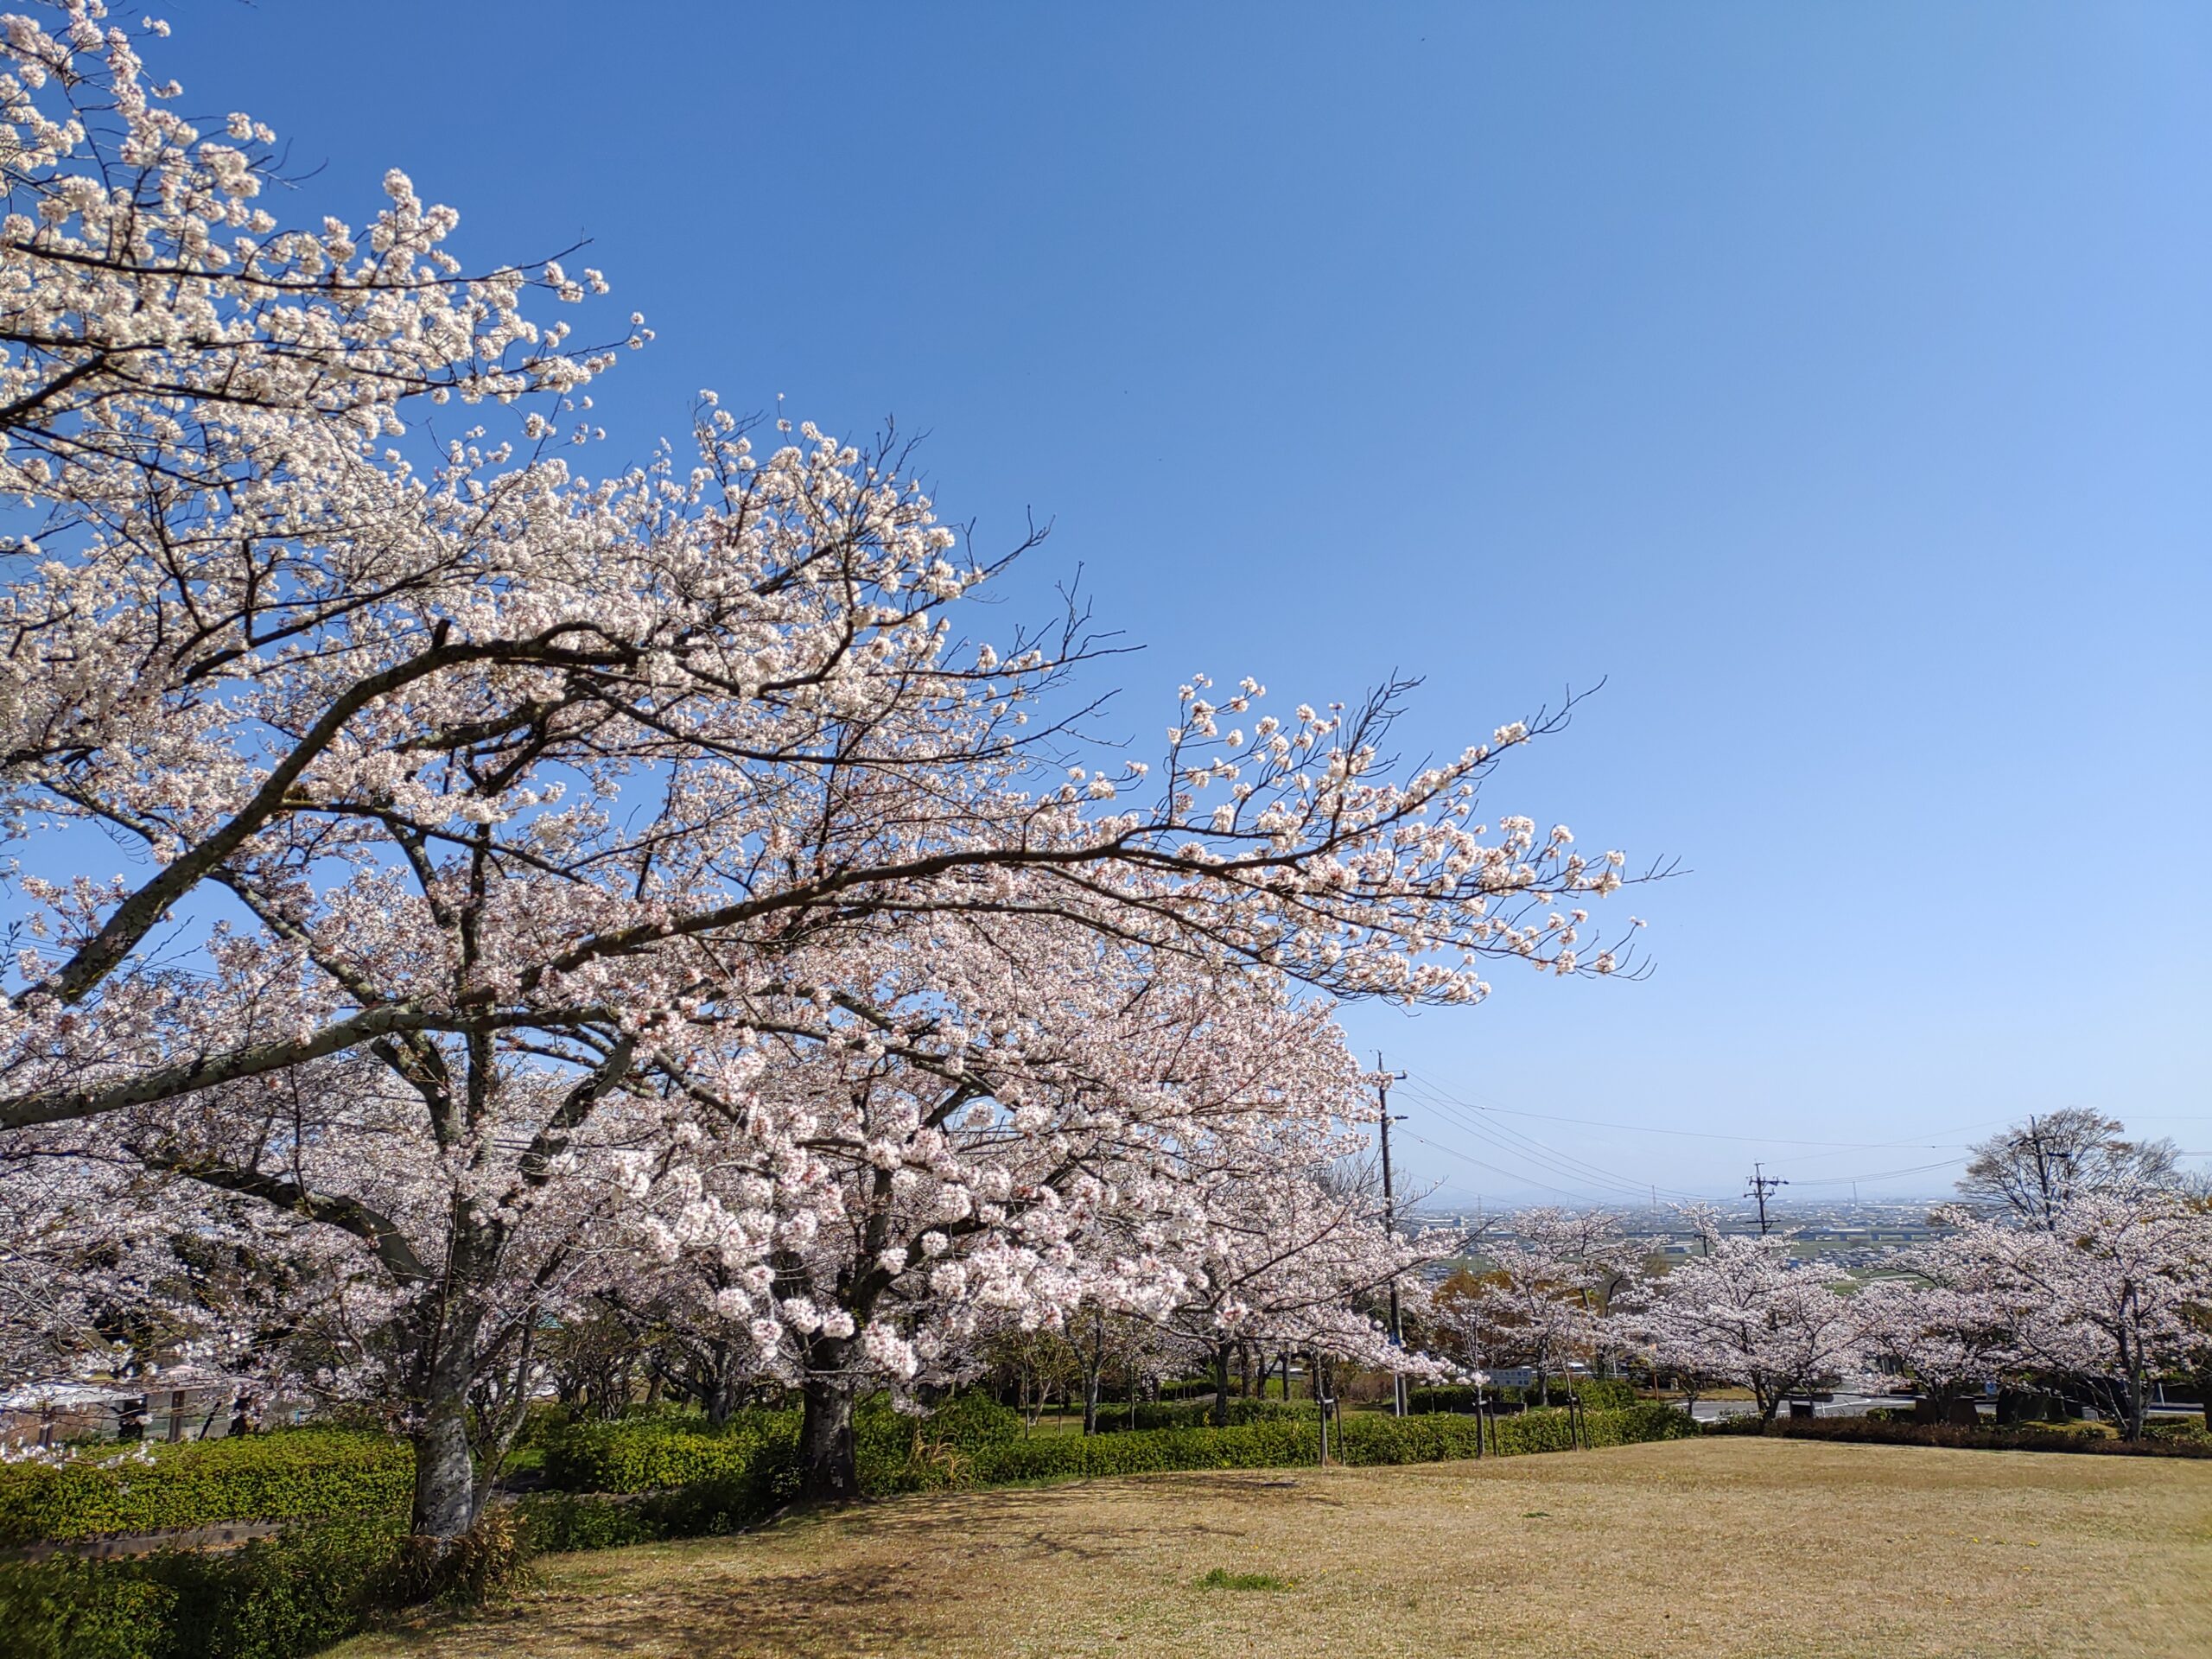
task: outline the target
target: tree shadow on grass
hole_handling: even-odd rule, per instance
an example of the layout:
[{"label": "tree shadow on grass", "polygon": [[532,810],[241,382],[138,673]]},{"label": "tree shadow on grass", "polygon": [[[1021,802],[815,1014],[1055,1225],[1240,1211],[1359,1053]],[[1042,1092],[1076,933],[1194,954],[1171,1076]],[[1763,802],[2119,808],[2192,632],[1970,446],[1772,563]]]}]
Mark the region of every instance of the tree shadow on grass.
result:
[{"label": "tree shadow on grass", "polygon": [[[1249,1535],[1237,1511],[1261,1518],[1306,1506],[1345,1507],[1318,1483],[1274,1471],[1183,1472],[1052,1486],[929,1493],[791,1512],[754,1534],[555,1558],[545,1563],[546,1588],[457,1623],[434,1619],[386,1633],[409,1647],[434,1648],[440,1659],[583,1659],[583,1656],[683,1656],[684,1659],[740,1659],[740,1656],[822,1656],[873,1650],[922,1654],[949,1645],[971,1651],[980,1615],[958,1611],[962,1604],[1004,1606],[1007,1576],[1071,1572],[1063,1593],[1070,1611],[1136,1582],[1122,1566],[1144,1557],[1211,1560]],[[834,1569],[816,1570],[815,1560],[837,1561]]]}]

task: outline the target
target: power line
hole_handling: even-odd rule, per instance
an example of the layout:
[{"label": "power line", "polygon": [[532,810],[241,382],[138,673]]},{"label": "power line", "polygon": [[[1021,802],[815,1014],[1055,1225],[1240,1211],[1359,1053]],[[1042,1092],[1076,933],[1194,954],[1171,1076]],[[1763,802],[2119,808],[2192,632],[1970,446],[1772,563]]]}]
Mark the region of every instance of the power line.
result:
[{"label": "power line", "polygon": [[1573,1200],[1586,1200],[1590,1195],[1587,1191],[1571,1192],[1529,1177],[1520,1172],[1509,1169],[1474,1157],[1456,1148],[1434,1142],[1410,1130],[1401,1130],[1406,1137],[1432,1150],[1522,1185],[1530,1186]]},{"label": "power line", "polygon": [[[1847,1150],[1914,1149],[1949,1150],[1957,1143],[1921,1143],[1906,1141],[1875,1143],[1834,1141],[1738,1135],[1587,1119],[1511,1108],[1483,1102],[1460,1100],[1436,1081],[1422,1074],[1414,1074],[1414,1080],[1431,1091],[1470,1110],[1644,1134],[1723,1141],[1738,1144],[1779,1145]],[[1999,1117],[1938,1132],[1962,1134],[2008,1122],[2012,1120]]]},{"label": "power line", "polygon": [[[1425,1075],[1414,1074],[1409,1092],[1446,1122],[1516,1162],[1580,1185],[1573,1190],[1536,1178],[1526,1169],[1497,1165],[1419,1135],[1411,1135],[1421,1145],[1490,1173],[1563,1198],[1583,1200],[1594,1197],[1618,1202],[1623,1198],[1703,1200],[1713,1195],[1668,1188],[1629,1177],[1551,1146],[1495,1118],[1497,1115],[1682,1137],[1827,1148],[1791,1161],[1799,1164],[1853,1150],[1924,1149],[1946,1150],[1956,1143],[1820,1141],[1745,1136],[1617,1123],[1529,1111],[1459,1099]],[[1770,1191],[1780,1185],[1845,1185],[1895,1179],[1955,1167],[1967,1160],[1961,1157],[1909,1167],[1830,1177],[1765,1178]],[[1974,1123],[1943,1132],[1963,1133],[1985,1126]],[[1754,1166],[1763,1178],[1763,1164]]]},{"label": "power line", "polygon": [[[1450,1101],[1423,1091],[1418,1096],[1448,1121],[1509,1156],[1518,1158],[1546,1172],[1592,1185],[1618,1195],[1642,1196],[1651,1185],[1618,1173],[1550,1147],[1507,1126],[1489,1124],[1470,1116]],[[1670,1197],[1687,1198],[1698,1196],[1669,1189]]]},{"label": "power line", "polygon": [[1858,1174],[1852,1176],[1813,1178],[1796,1178],[1791,1184],[1804,1185],[1848,1185],[1930,1173],[1938,1170],[1956,1167],[1968,1161],[1966,1158],[1957,1158],[1908,1168]]},{"label": "power line", "polygon": [[[1626,1193],[1643,1193],[1653,1190],[1649,1179],[1628,1176],[1553,1146],[1510,1125],[1490,1121],[1484,1110],[1437,1094],[1433,1088],[1424,1087],[1422,1096],[1445,1117],[1503,1150],[1572,1179],[1592,1180]],[[1705,1196],[1675,1189],[1662,1189],[1669,1198],[1693,1198]]]}]

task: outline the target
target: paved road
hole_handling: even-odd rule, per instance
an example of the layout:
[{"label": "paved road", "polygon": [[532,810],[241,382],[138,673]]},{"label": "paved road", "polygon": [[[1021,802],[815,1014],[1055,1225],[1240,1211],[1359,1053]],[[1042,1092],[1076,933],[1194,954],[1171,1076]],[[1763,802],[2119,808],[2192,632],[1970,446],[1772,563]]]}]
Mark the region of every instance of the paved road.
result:
[{"label": "paved road", "polygon": [[[1817,1417],[1864,1415],[1871,1408],[1911,1403],[1895,1396],[1838,1393],[1832,1401],[1817,1401],[1815,1408]],[[1700,1399],[1691,1408],[1694,1417],[1701,1423],[1725,1418],[1753,1414],[1757,1408],[1751,1402],[1735,1400],[1712,1401]]]}]

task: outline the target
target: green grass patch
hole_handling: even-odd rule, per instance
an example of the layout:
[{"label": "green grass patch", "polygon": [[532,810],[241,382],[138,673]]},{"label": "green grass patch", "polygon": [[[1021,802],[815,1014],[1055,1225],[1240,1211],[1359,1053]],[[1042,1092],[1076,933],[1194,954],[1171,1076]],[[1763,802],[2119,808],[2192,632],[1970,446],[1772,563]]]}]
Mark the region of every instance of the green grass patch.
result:
[{"label": "green grass patch", "polygon": [[1196,1580],[1197,1587],[1204,1589],[1223,1589],[1238,1591],[1278,1592],[1291,1589],[1294,1581],[1265,1573],[1234,1573],[1217,1567]]}]

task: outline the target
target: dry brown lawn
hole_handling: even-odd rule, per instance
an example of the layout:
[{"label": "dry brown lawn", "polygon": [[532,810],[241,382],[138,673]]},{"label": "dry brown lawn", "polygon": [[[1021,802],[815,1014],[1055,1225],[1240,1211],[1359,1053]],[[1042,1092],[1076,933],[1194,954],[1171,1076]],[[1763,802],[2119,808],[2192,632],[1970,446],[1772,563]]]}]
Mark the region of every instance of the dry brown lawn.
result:
[{"label": "dry brown lawn", "polygon": [[[1721,1439],[1403,1468],[1173,1475],[892,1501],[785,1522],[753,1535],[553,1558],[528,1599],[465,1623],[365,1637],[335,1650],[344,1659],[559,1659],[846,1655],[1147,1656],[1511,1656],[1511,1659],[1732,1659],[2212,1656],[2212,1463]],[[1283,1580],[1277,1590],[1202,1586],[1212,1569]]]}]

